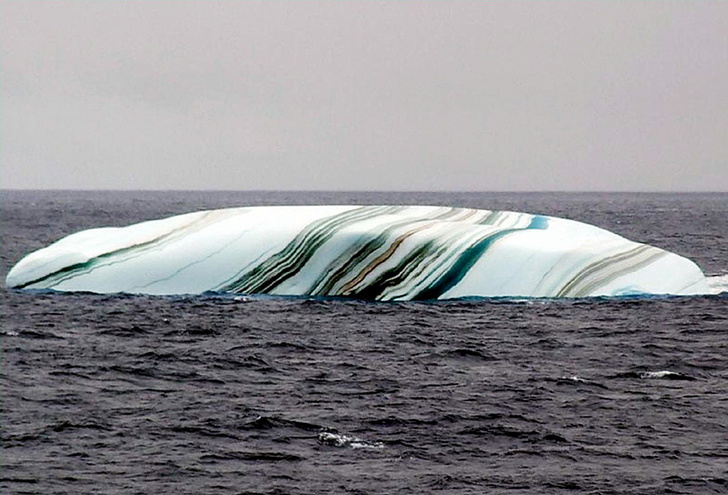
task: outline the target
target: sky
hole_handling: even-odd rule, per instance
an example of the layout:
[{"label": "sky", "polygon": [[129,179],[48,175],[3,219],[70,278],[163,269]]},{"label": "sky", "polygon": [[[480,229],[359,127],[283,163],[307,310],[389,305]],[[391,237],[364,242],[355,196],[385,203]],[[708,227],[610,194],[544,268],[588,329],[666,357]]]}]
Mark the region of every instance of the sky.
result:
[{"label": "sky", "polygon": [[728,1],[527,1],[470,0],[192,1],[53,1],[1,0],[0,5],[0,189],[299,190],[474,191],[728,191]]}]

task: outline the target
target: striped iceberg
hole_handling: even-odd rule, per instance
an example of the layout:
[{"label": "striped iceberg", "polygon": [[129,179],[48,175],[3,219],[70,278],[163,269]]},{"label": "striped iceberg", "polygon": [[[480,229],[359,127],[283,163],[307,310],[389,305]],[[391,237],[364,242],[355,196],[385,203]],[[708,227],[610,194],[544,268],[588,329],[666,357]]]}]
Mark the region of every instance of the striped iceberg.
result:
[{"label": "striped iceberg", "polygon": [[524,213],[427,206],[278,206],[237,208],[196,212],[119,228],[98,228],[73,234],[26,256],[7,274],[8,287],[104,293],[197,294],[209,291],[252,294],[349,297],[372,300],[425,300],[483,296],[568,297],[613,296],[632,294],[694,294],[708,292],[705,276],[693,261],[652,246],[633,242],[611,232],[576,221]]}]

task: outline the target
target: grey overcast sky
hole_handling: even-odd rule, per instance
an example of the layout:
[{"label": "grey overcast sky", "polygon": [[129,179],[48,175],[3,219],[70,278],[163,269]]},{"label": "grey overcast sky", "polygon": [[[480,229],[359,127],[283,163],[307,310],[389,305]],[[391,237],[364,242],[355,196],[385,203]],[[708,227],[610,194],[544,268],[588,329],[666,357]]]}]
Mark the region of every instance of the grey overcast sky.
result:
[{"label": "grey overcast sky", "polygon": [[250,1],[1,1],[0,6],[0,188],[380,190],[485,190],[728,191],[728,1],[424,1],[420,0]]}]

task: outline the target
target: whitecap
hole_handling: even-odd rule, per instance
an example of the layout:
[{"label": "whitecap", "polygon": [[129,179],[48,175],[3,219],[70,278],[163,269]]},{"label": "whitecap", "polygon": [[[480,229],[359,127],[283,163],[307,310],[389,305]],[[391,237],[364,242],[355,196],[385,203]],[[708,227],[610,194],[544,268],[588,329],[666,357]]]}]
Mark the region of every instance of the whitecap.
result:
[{"label": "whitecap", "polygon": [[335,447],[349,447],[355,449],[359,449],[363,448],[368,449],[380,449],[384,448],[384,444],[380,442],[369,442],[353,436],[327,431],[321,431],[318,436],[318,441],[323,444]]},{"label": "whitecap", "polygon": [[645,372],[640,373],[640,378],[647,379],[657,379],[680,380],[686,380],[691,381],[696,379],[689,375],[683,373],[675,372],[667,370],[659,370],[661,371]]}]

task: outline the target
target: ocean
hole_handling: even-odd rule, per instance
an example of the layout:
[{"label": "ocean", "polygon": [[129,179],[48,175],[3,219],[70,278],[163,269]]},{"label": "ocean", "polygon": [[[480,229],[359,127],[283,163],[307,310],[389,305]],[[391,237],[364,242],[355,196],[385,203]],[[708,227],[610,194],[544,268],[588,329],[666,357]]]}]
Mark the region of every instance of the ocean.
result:
[{"label": "ocean", "polygon": [[708,274],[717,294],[692,297],[641,297],[562,300],[508,299],[383,303],[349,300],[210,295],[161,297],[0,289],[0,493],[208,494],[435,493],[576,493],[599,494],[728,493],[728,194],[542,193],[472,193],[2,191],[0,195],[0,275],[2,279],[22,256],[79,229],[118,226],[202,209],[273,204],[426,204],[531,212],[583,221],[691,258]]}]

